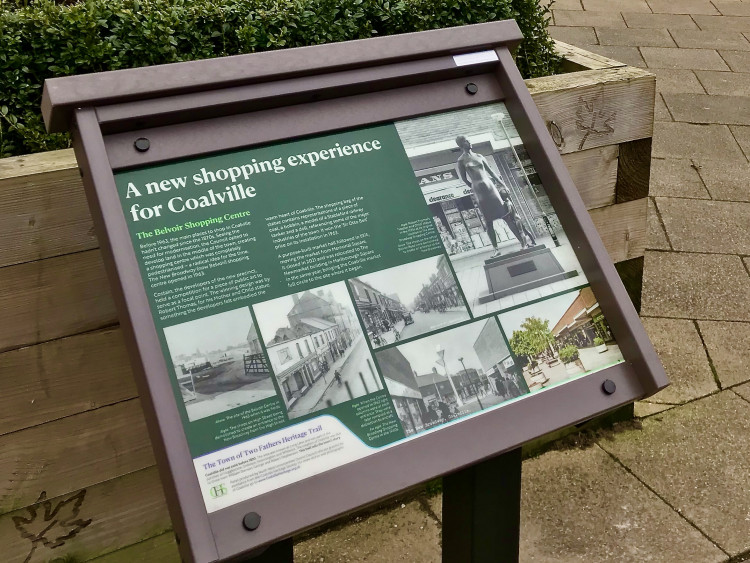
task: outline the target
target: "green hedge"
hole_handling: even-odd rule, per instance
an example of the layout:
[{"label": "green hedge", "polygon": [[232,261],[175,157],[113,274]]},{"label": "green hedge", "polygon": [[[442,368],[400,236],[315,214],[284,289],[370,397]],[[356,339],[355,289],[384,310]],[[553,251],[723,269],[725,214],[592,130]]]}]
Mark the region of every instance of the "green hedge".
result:
[{"label": "green hedge", "polygon": [[67,6],[44,0],[26,5],[17,5],[0,10],[0,157],[67,147],[69,142],[67,135],[45,133],[39,110],[44,78],[127,68],[394,34],[511,18],[517,19],[525,38],[517,56],[518,65],[526,78],[554,73],[559,63],[547,32],[548,10],[537,5],[537,0],[404,0],[393,2],[386,0],[84,0]]}]

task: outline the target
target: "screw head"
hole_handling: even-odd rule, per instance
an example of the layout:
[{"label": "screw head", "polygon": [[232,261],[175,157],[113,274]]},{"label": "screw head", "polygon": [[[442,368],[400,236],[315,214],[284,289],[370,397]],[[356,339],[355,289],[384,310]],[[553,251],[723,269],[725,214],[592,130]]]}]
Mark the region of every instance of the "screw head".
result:
[{"label": "screw head", "polygon": [[613,394],[616,390],[616,384],[611,380],[608,379],[604,381],[602,385],[602,389],[605,393],[609,395]]},{"label": "screw head", "polygon": [[134,145],[135,149],[140,152],[146,152],[150,147],[150,141],[146,138],[142,137],[135,140]]},{"label": "screw head", "polygon": [[260,526],[261,518],[259,514],[255,512],[250,512],[244,516],[243,521],[243,526],[246,530],[250,531],[254,531]]},{"label": "screw head", "polygon": [[476,94],[478,91],[478,86],[474,83],[468,83],[465,88],[468,93],[472,95]]}]

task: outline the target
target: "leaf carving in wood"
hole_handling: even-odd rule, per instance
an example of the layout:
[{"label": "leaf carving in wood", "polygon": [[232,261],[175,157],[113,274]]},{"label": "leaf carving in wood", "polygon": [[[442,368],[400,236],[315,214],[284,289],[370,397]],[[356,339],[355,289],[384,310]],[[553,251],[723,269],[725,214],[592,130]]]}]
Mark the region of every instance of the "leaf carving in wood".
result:
[{"label": "leaf carving in wood", "polygon": [[26,508],[27,516],[13,516],[12,519],[16,528],[24,539],[28,539],[31,544],[31,550],[23,563],[28,563],[39,544],[51,549],[62,546],[67,540],[72,538],[91,523],[91,519],[85,520],[78,518],[79,513],[86,494],[86,489],[83,489],[63,500],[53,506],[53,501],[47,499],[46,492],[42,492],[34,505]]},{"label": "leaf carving in wood", "polygon": [[576,126],[579,130],[586,131],[579,145],[578,150],[582,150],[586,141],[590,134],[608,134],[614,132],[613,122],[616,116],[616,111],[610,111],[604,107],[603,93],[600,90],[593,98],[586,100],[580,95],[578,99],[579,103],[576,113]]}]

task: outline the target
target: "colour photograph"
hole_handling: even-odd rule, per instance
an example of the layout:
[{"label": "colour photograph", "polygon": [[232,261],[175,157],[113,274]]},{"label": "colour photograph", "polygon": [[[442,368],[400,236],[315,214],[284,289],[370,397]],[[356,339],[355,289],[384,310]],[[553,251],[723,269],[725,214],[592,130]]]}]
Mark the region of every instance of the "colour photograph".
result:
[{"label": "colour photograph", "polygon": [[220,413],[277,395],[268,367],[268,363],[262,351],[249,308],[245,307],[166,328],[164,331],[176,376],[188,417],[192,421]]},{"label": "colour photograph", "polygon": [[414,435],[439,425],[476,413],[527,393],[528,388],[505,343],[496,319],[491,317],[398,346],[388,348],[374,353],[406,436]]},{"label": "colour photograph", "polygon": [[274,373],[290,418],[298,417],[354,399],[382,389],[382,383],[376,372],[344,281],[257,304],[253,307]]},{"label": "colour photograph", "polygon": [[523,376],[531,392],[537,391],[605,368],[623,361],[623,357],[590,286],[579,290],[498,315],[502,329],[509,338],[510,347],[522,368]]},{"label": "colour photograph", "polygon": [[478,107],[403,121],[395,124],[417,180],[472,313],[479,316],[517,306],[536,299],[586,284],[585,276],[531,160],[527,153],[504,104],[496,103]]}]

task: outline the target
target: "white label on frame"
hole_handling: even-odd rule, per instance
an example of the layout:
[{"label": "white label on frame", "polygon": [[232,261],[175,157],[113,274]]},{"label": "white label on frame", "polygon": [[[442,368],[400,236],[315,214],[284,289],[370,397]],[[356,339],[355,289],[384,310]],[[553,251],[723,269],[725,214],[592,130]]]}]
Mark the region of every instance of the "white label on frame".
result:
[{"label": "white label on frame", "polygon": [[453,58],[456,66],[464,66],[488,62],[497,61],[498,59],[497,53],[493,50],[484,51],[455,55]]}]

